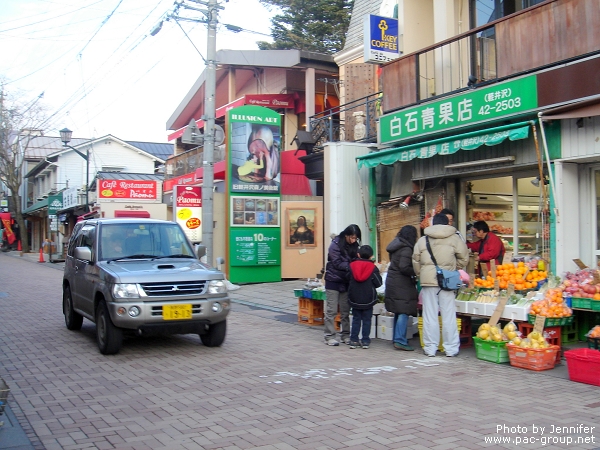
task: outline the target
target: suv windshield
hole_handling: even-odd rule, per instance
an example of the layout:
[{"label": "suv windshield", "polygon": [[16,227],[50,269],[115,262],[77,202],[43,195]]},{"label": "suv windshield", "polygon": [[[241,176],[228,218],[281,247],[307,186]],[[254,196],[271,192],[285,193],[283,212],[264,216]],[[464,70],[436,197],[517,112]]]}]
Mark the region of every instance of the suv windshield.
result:
[{"label": "suv windshield", "polygon": [[99,260],[113,260],[132,257],[146,258],[155,257],[194,257],[194,252],[185,235],[179,226],[174,223],[148,224],[133,223],[129,224],[105,224],[101,227]]}]

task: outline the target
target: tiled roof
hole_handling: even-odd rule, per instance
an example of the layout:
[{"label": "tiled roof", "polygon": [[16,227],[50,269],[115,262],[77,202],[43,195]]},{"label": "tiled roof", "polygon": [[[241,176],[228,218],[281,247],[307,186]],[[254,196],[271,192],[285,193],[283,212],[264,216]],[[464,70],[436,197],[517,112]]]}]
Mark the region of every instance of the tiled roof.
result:
[{"label": "tiled roof", "polygon": [[174,155],[174,147],[172,143],[160,143],[150,142],[130,141],[126,141],[128,144],[159,158],[163,161]]}]

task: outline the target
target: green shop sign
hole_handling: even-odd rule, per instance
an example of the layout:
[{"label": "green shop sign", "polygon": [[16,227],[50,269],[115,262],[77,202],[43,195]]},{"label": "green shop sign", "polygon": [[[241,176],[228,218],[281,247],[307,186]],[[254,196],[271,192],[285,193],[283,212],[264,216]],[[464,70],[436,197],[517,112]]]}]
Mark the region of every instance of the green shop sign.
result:
[{"label": "green shop sign", "polygon": [[537,94],[537,77],[533,75],[516,80],[503,83],[487,88],[476,89],[457,96],[409,108],[382,116],[380,120],[380,144],[392,143],[426,134],[438,132],[490,120],[536,109],[538,105]]}]

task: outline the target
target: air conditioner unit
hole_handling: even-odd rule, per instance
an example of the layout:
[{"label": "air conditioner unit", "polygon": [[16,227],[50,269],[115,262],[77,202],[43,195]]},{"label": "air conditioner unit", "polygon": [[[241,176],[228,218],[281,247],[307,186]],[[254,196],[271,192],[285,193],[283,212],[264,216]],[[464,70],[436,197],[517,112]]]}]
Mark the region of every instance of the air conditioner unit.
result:
[{"label": "air conditioner unit", "polygon": [[513,200],[512,195],[490,194],[473,194],[473,200],[474,204],[479,205],[511,205]]}]

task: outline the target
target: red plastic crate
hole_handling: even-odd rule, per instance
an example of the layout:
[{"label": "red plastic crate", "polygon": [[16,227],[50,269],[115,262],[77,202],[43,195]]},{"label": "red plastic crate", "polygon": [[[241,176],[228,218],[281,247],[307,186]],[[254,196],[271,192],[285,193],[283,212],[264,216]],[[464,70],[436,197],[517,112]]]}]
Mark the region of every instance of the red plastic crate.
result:
[{"label": "red plastic crate", "polygon": [[600,354],[597,350],[586,348],[582,348],[571,350],[565,352],[570,380],[577,382],[599,386],[600,386]]},{"label": "red plastic crate", "polygon": [[[562,343],[561,341],[562,327],[558,326],[556,327],[548,327],[544,328],[544,332],[550,336],[546,339],[548,343],[559,347],[559,350],[556,355],[556,364],[561,364],[561,347]],[[518,330],[522,333],[522,337],[525,338],[533,331],[534,325],[530,324],[526,322],[518,322]]]},{"label": "red plastic crate", "polygon": [[552,369],[555,367],[557,359],[556,355],[560,352],[560,347],[552,345],[547,348],[541,349],[522,348],[508,343],[506,346],[509,355],[510,363],[513,366],[535,371],[540,371]]}]

